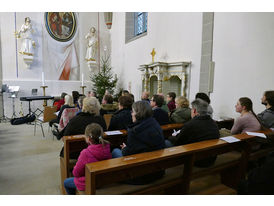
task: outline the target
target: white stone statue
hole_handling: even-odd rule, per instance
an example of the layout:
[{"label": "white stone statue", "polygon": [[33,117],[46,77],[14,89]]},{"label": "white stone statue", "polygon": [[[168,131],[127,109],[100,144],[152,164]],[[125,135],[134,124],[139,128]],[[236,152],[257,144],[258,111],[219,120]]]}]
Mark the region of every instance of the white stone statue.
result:
[{"label": "white stone statue", "polygon": [[19,53],[23,55],[23,58],[25,62],[27,65],[28,67],[33,61],[34,51],[36,44],[35,46],[35,41],[33,41],[33,39],[32,34],[34,33],[34,29],[33,31],[31,21],[29,17],[28,17],[25,18],[25,22],[21,27],[21,29],[17,32],[16,30],[15,34],[17,38],[21,38],[22,36],[22,42],[21,49]]},{"label": "white stone statue", "polygon": [[95,35],[96,30],[95,29],[94,27],[91,27],[90,31],[85,37],[88,41],[87,49],[86,53],[86,57],[85,58],[88,64],[89,63],[96,63],[95,54],[96,56],[97,44],[97,39]]}]

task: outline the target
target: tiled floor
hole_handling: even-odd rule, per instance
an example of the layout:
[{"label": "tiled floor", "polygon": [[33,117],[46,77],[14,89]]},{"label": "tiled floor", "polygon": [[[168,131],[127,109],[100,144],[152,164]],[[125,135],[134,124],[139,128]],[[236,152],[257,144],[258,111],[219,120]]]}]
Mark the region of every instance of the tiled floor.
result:
[{"label": "tiled floor", "polygon": [[0,123],[0,194],[22,195],[24,194],[33,195],[39,194],[40,195],[51,194],[49,195],[61,194],[59,188],[60,182],[59,153],[62,147],[62,142],[55,139],[53,140],[51,132],[48,132],[48,124],[43,125],[46,137],[44,139],[42,136],[41,128],[37,128],[36,136],[34,136],[34,126],[25,124],[21,125],[12,125],[9,123]]}]

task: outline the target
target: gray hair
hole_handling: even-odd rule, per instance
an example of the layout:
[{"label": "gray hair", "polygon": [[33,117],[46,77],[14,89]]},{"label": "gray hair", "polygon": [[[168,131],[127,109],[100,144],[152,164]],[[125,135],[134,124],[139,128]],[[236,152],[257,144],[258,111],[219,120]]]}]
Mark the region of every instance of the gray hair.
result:
[{"label": "gray hair", "polygon": [[198,98],[199,99],[197,99],[193,101],[192,100],[191,106],[192,104],[192,108],[195,108],[197,112],[201,115],[206,115],[208,112],[208,104],[207,102],[203,100]]},{"label": "gray hair", "polygon": [[153,114],[152,109],[150,105],[147,101],[137,101],[133,103],[132,107],[136,114],[136,119],[138,120],[142,120],[152,116]]},{"label": "gray hair", "polygon": [[94,97],[85,97],[83,101],[83,105],[82,112],[98,115],[99,115],[99,111],[101,107],[100,106],[99,101]]}]

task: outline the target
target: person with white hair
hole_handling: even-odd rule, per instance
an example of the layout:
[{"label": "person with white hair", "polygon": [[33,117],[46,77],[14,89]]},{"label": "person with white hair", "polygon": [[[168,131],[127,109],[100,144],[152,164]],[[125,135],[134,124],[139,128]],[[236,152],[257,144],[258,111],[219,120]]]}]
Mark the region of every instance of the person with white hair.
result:
[{"label": "person with white hair", "polygon": [[[73,117],[62,131],[59,138],[66,136],[84,134],[86,126],[92,123],[96,123],[100,125],[103,129],[105,132],[107,128],[106,125],[104,118],[100,115],[99,111],[100,109],[100,105],[98,101],[95,97],[88,97],[84,98],[83,103],[82,112]],[[79,153],[74,155],[74,158],[77,158],[79,155]],[[60,155],[61,156],[63,156],[63,148]]]}]

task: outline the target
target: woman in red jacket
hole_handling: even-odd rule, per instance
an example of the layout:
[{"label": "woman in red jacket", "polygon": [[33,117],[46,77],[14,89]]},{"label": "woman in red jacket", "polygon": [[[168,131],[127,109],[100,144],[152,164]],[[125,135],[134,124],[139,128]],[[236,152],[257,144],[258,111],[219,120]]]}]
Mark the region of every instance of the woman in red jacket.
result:
[{"label": "woman in red jacket", "polygon": [[100,125],[96,123],[92,123],[87,126],[85,130],[86,141],[89,146],[85,149],[81,151],[80,155],[76,164],[73,170],[73,173],[74,177],[68,178],[64,181],[64,186],[68,195],[75,195],[76,188],[80,191],[84,191],[85,189],[85,164],[108,159],[112,158],[111,157],[110,146],[109,142],[108,142],[102,138],[103,134],[103,130],[101,126]]}]

